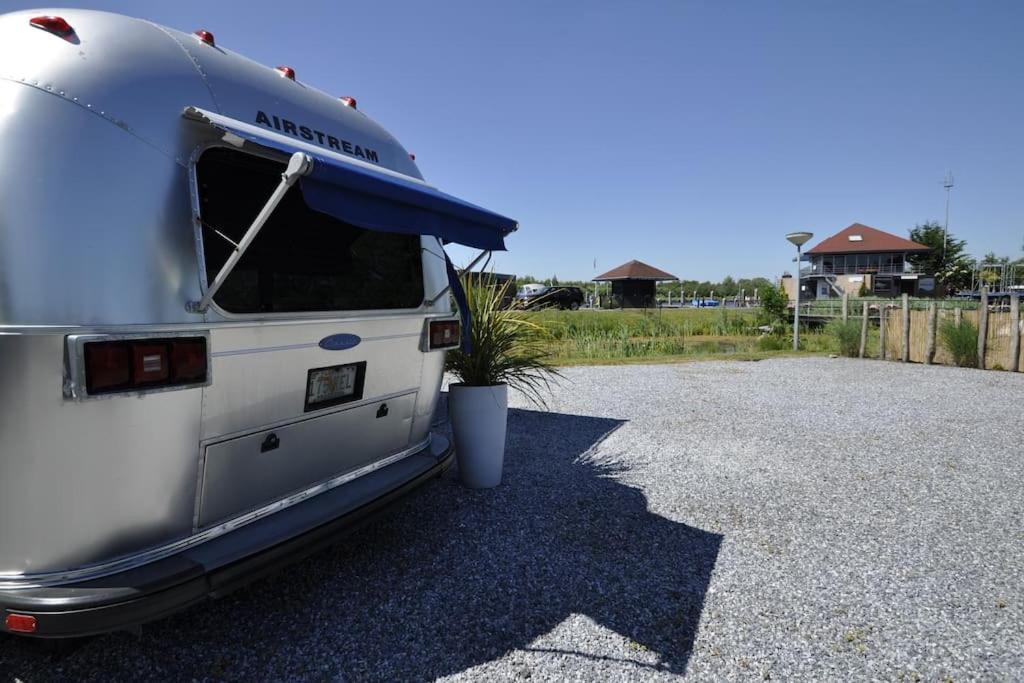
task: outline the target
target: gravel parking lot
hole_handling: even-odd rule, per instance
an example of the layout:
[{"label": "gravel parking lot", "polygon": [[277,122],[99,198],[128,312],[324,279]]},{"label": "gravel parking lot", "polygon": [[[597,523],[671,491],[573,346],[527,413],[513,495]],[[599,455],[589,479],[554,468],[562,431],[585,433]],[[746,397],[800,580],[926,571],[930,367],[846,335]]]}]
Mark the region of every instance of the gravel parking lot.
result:
[{"label": "gravel parking lot", "polygon": [[518,400],[511,412],[505,483],[494,491],[466,491],[450,473],[335,548],[228,597],[145,627],[140,634],[115,634],[83,642],[69,652],[49,653],[21,640],[0,638],[0,672],[15,679],[288,679],[391,680],[511,678],[595,680],[690,677],[700,679],[1022,679],[1024,673],[1024,375],[840,359],[798,359],[569,369],[545,412]]}]

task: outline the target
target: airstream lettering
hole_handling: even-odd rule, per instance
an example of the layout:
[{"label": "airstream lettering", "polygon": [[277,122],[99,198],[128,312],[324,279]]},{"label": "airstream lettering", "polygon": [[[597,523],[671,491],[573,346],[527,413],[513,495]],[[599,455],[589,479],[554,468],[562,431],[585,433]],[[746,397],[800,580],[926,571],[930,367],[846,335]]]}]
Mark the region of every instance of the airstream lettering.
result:
[{"label": "airstream lettering", "polygon": [[348,154],[377,163],[379,159],[377,152],[369,148],[364,148],[358,145],[303,125],[298,125],[287,119],[282,119],[275,115],[269,118],[264,111],[258,111],[256,117],[256,123],[311,141],[316,140],[318,144],[327,146],[338,151],[343,151]]},{"label": "airstream lettering", "polygon": [[141,623],[230,589],[279,564],[300,558],[450,466],[453,448],[431,429],[447,350],[460,341],[448,294],[465,301],[443,245],[454,242],[488,251],[502,249],[515,221],[447,195],[425,183],[407,151],[383,128],[345,102],[234,54],[201,32],[193,35],[115,14],[67,9],[0,15],[0,314],[0,630],[37,637],[81,636]]}]

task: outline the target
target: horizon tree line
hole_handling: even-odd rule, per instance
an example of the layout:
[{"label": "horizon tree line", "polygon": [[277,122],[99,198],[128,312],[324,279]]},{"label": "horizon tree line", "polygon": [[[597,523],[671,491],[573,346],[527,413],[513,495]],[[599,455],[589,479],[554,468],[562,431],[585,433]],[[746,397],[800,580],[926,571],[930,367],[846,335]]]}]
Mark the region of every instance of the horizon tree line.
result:
[{"label": "horizon tree line", "polygon": [[[910,240],[929,246],[930,253],[909,256],[909,261],[921,272],[935,275],[937,291],[956,291],[970,288],[974,277],[975,261],[979,264],[979,279],[990,284],[998,280],[998,268],[986,270],[984,264],[996,266],[1012,265],[1024,269],[1024,254],[1016,259],[1006,256],[1000,256],[991,250],[978,260],[968,254],[966,241],[959,239],[951,232],[945,233],[943,226],[936,221],[927,221],[908,230]],[[671,293],[674,298],[682,292],[684,298],[713,296],[726,298],[738,296],[741,291],[748,296],[753,296],[755,289],[762,293],[767,287],[778,286],[781,278],[755,277],[734,279],[730,274],[718,281],[686,279],[676,282],[659,283],[657,287],[657,297],[664,299]],[[536,283],[552,286],[575,286],[591,293],[594,289],[594,281],[560,279],[556,274],[546,278],[538,278],[531,274],[516,276],[519,284]],[[1024,253],[1024,242],[1020,247]]]}]

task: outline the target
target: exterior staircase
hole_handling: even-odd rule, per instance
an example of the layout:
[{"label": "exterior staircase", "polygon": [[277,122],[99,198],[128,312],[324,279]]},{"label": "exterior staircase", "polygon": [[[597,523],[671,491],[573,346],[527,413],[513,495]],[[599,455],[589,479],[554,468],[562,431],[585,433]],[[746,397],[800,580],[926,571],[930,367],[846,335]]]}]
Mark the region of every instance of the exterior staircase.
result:
[{"label": "exterior staircase", "polygon": [[836,278],[834,274],[825,274],[824,279],[828,284],[833,293],[838,296],[842,297],[845,291],[836,284]]}]

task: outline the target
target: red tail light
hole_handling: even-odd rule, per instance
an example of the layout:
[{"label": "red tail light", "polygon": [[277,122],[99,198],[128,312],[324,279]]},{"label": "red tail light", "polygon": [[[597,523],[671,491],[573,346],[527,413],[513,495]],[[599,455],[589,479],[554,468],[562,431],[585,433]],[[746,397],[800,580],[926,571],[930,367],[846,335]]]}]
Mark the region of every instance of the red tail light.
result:
[{"label": "red tail light", "polygon": [[214,35],[210,32],[203,29],[199,29],[194,32],[194,35],[202,42],[211,46],[215,46],[215,40]]},{"label": "red tail light", "polygon": [[30,19],[30,25],[36,27],[63,38],[67,38],[75,32],[72,26],[64,19],[58,16],[40,16]]},{"label": "red tail light", "polygon": [[460,341],[460,323],[456,320],[433,320],[429,322],[428,331],[428,350],[433,350],[453,348],[459,345]]},{"label": "red tail light", "polygon": [[10,631],[20,633],[34,633],[37,628],[37,622],[36,617],[30,615],[12,614],[7,614],[5,618],[5,627]]},{"label": "red tail light", "polygon": [[131,391],[206,383],[208,369],[205,337],[185,338],[124,340],[104,342],[89,342],[84,345],[85,383],[88,395]]},{"label": "red tail light", "polygon": [[355,98],[348,96],[343,96],[339,98],[346,106],[355,109],[357,108],[357,101]]},{"label": "red tail light", "polygon": [[181,339],[172,344],[170,363],[173,373],[171,377],[172,381],[179,383],[200,383],[206,381],[207,371],[207,359],[205,338]]},{"label": "red tail light", "polygon": [[295,81],[295,71],[292,67],[286,66],[277,66],[275,70],[279,71],[282,76],[290,79]]},{"label": "red tail light", "polygon": [[86,382],[88,394],[94,394],[108,392],[131,387],[131,346],[126,343],[86,343],[85,350]]}]

